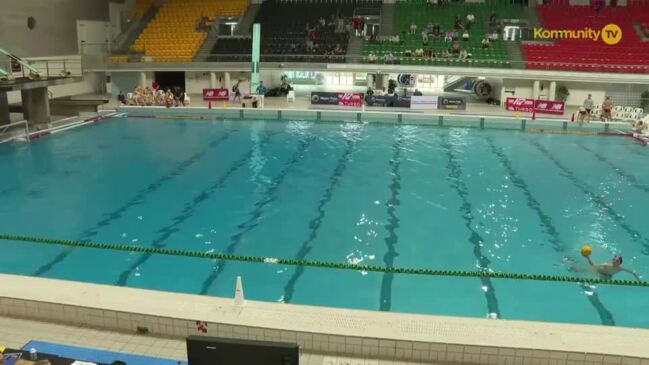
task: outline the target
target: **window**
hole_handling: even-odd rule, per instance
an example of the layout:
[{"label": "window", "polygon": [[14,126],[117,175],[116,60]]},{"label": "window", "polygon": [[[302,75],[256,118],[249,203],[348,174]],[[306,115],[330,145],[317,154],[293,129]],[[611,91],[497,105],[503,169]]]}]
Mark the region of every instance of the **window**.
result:
[{"label": "window", "polygon": [[325,81],[326,85],[330,85],[335,86],[335,85],[348,86],[353,86],[354,82],[354,73],[346,73],[340,72],[342,73],[327,73],[325,77]]},{"label": "window", "polygon": [[435,75],[425,74],[421,74],[417,76],[417,87],[422,88],[430,88],[428,89],[438,88],[438,77]]}]

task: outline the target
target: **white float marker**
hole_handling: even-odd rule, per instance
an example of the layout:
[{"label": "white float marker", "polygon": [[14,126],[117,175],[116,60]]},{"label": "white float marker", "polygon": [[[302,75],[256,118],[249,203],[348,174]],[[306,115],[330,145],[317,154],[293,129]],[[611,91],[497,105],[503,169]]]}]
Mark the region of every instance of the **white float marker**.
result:
[{"label": "white float marker", "polygon": [[243,289],[241,276],[237,276],[236,282],[236,286],[234,298],[234,304],[238,306],[243,306],[245,303],[244,293]]}]

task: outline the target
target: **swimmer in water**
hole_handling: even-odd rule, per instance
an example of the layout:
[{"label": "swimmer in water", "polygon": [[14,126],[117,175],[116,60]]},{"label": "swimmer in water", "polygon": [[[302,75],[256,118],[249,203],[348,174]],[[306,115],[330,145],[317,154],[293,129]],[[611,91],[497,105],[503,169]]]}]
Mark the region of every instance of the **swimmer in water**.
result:
[{"label": "swimmer in water", "polygon": [[590,256],[583,255],[591,266],[599,275],[601,280],[611,280],[615,274],[623,271],[632,274],[639,282],[642,279],[634,272],[626,268],[622,267],[623,257],[619,255],[615,255],[611,263],[596,264],[591,260]]}]

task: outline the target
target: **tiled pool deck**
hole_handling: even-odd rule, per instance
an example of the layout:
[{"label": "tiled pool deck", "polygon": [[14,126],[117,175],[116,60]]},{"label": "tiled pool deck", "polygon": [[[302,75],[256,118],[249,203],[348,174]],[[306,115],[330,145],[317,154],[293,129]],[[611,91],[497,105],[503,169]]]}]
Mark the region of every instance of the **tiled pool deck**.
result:
[{"label": "tiled pool deck", "polygon": [[[121,340],[117,333],[103,341],[98,334],[106,331],[123,333],[129,339],[140,338],[135,335],[138,328],[147,330],[149,336],[166,338],[176,344],[188,335],[201,334],[231,338],[297,342],[304,353],[344,359],[380,359],[395,362],[495,364],[626,364],[649,365],[649,330],[615,327],[436,316],[353,310],[250,301],[243,306],[236,306],[232,299],[145,290],[21,276],[0,275],[0,316],[56,323],[62,331],[86,331],[94,335],[78,339],[75,334],[65,334],[69,340],[93,342],[71,342],[75,345],[108,346],[119,341],[125,352],[143,344]],[[7,334],[14,345],[29,339],[60,341],[56,338],[36,336],[47,330],[39,330],[34,334],[11,335],[15,326],[2,326],[0,341]],[[182,346],[170,345],[167,351],[142,348],[139,353],[161,356],[182,357]],[[207,333],[198,331],[196,321],[207,322]],[[46,325],[36,322],[25,322],[37,327]]]}]

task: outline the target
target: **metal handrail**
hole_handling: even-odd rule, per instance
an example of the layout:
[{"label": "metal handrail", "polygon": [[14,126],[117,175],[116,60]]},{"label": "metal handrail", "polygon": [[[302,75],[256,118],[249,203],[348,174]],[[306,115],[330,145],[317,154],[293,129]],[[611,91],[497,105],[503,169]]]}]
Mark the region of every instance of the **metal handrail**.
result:
[{"label": "metal handrail", "polygon": [[11,59],[17,62],[25,67],[34,73],[38,74],[38,71],[27,63],[18,57],[1,48],[0,49],[0,53],[1,53],[5,55]]},{"label": "metal handrail", "polygon": [[[24,120],[20,121],[14,122],[0,126],[0,135],[6,133],[6,132],[9,128],[21,125],[24,125],[25,129],[25,137],[28,142],[30,141],[29,136],[29,127],[28,122],[27,120]],[[2,143],[10,141],[16,138],[17,137],[11,137],[9,138],[4,140],[0,140],[0,143]]]}]

